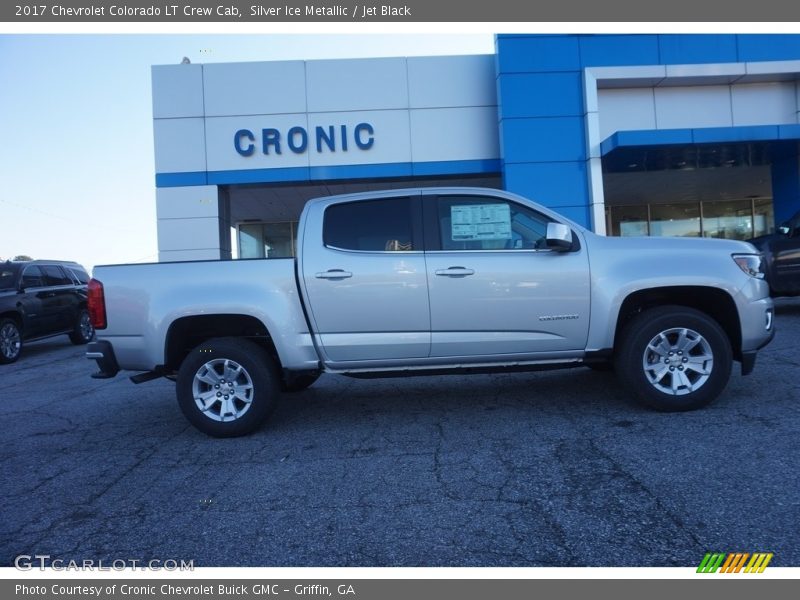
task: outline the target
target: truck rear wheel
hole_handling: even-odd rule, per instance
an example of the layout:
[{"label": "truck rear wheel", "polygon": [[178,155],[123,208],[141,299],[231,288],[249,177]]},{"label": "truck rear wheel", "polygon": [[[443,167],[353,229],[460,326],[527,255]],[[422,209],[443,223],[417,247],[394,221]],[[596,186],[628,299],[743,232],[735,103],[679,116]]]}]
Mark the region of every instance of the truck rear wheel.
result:
[{"label": "truck rear wheel", "polygon": [[663,306],[647,310],[634,317],[623,331],[616,350],[615,368],[624,384],[645,404],[658,410],[670,412],[694,410],[708,404],[718,397],[728,383],[732,365],[732,349],[727,335],[716,321],[703,313],[692,308],[679,306]]},{"label": "truck rear wheel", "polygon": [[248,434],[258,429],[274,407],[280,394],[280,380],[275,363],[263,348],[248,340],[239,338],[215,338],[203,343],[191,351],[179,368],[176,388],[178,403],[185,417],[199,430],[213,437],[234,437]]}]

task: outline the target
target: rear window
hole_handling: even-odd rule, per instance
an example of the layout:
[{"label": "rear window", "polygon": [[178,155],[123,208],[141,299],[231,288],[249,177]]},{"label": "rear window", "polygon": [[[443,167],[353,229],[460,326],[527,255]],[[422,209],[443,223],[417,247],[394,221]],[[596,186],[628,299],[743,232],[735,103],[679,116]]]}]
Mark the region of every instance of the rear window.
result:
[{"label": "rear window", "polygon": [[323,231],[324,245],[340,249],[377,252],[409,251],[414,250],[412,231],[412,213],[410,197],[355,202],[333,205],[326,209]]},{"label": "rear window", "polygon": [[70,267],[66,270],[68,270],[75,280],[81,284],[85,285],[88,284],[89,278],[88,274],[80,268],[76,267]]}]

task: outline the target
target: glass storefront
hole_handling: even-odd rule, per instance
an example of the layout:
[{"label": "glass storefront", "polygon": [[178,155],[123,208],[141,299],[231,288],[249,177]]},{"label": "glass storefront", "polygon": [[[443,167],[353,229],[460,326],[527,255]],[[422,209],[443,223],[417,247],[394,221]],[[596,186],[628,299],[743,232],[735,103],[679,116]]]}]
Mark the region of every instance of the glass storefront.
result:
[{"label": "glass storefront", "polygon": [[241,223],[238,228],[239,258],[283,258],[294,257],[296,253],[297,222],[282,222],[278,223]]},{"label": "glass storefront", "polygon": [[607,207],[608,232],[615,236],[659,236],[704,237],[745,240],[770,233],[774,230],[774,217],[771,198],[757,198],[742,200],[664,204],[645,204]]},{"label": "glass storefront", "polygon": [[697,203],[689,204],[674,204],[650,205],[650,236],[687,237],[701,237],[700,209]]}]

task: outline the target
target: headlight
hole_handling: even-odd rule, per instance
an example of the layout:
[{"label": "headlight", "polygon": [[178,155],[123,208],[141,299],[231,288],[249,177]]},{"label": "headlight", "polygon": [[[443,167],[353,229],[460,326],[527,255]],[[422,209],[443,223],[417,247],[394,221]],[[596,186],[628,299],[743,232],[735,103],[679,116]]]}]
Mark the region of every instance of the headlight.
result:
[{"label": "headlight", "polygon": [[758,254],[735,254],[731,256],[744,273],[755,278],[763,279],[765,275],[763,259],[762,255]]}]

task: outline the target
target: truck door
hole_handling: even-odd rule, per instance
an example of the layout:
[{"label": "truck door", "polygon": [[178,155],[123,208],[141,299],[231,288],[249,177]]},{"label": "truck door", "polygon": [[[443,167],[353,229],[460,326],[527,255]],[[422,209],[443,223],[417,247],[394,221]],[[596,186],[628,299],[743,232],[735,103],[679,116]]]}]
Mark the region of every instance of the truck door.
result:
[{"label": "truck door", "polygon": [[484,356],[513,355],[520,359],[540,357],[544,354],[585,349],[588,335],[590,298],[589,264],[586,250],[559,252],[545,248],[547,223],[553,220],[527,206],[498,197],[470,195],[443,195],[424,199],[427,267],[431,308],[432,357]]},{"label": "truck door", "polygon": [[310,319],[328,361],[383,361],[428,356],[430,349],[430,318],[424,253],[422,249],[422,234],[420,198],[418,194],[413,196],[384,197],[332,204],[307,212],[300,265]]}]

